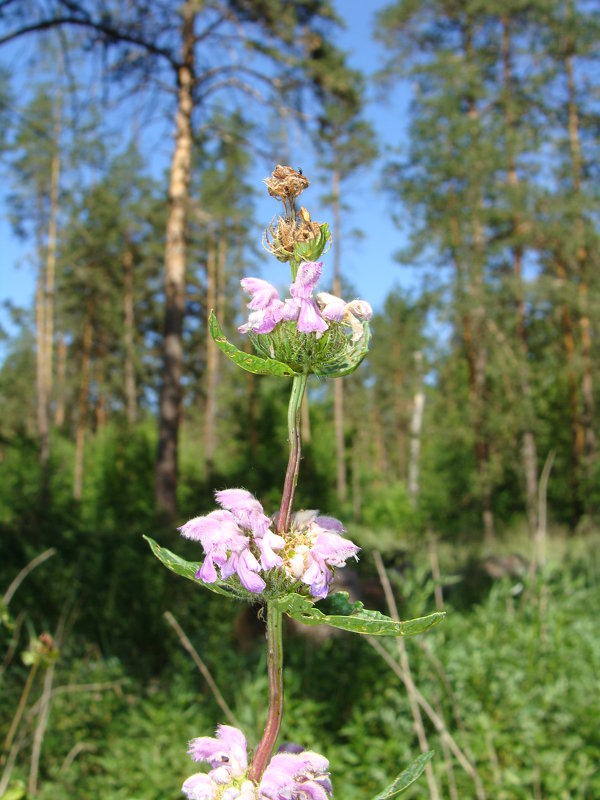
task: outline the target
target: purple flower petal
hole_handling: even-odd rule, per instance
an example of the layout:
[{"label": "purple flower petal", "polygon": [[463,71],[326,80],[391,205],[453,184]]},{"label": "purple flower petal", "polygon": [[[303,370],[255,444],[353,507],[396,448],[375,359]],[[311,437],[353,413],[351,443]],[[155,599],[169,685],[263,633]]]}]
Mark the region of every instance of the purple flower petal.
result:
[{"label": "purple flower petal", "polygon": [[238,532],[237,524],[233,515],[225,511],[214,511],[207,515],[194,518],[186,523],[178,529],[184,537],[204,543],[205,537],[217,536],[221,538],[225,538]]},{"label": "purple flower petal", "polygon": [[300,300],[300,309],[297,327],[298,331],[305,333],[324,333],[329,327],[321,315],[317,305],[313,300]]},{"label": "purple flower petal", "polygon": [[328,776],[328,761],[323,757],[308,750],[298,754],[280,753],[274,755],[264,774],[259,789],[260,796],[272,800],[281,800],[281,798],[310,798],[310,800],[327,800],[330,794],[330,782]]},{"label": "purple flower petal", "polygon": [[320,306],[323,317],[335,321],[342,321],[346,312],[346,305],[343,299],[325,292],[321,292],[316,297],[318,305]]},{"label": "purple flower petal", "polygon": [[300,301],[293,299],[286,299],[284,303],[284,307],[282,311],[282,316],[283,320],[288,321],[293,321],[297,320],[300,312]]},{"label": "purple flower petal", "polygon": [[182,787],[182,791],[189,800],[213,800],[216,796],[217,787],[208,775],[203,773],[198,773],[189,777],[184,783]]},{"label": "purple flower petal", "polygon": [[359,547],[349,540],[334,532],[322,531],[317,536],[316,541],[311,550],[311,553],[327,562],[330,566],[344,566],[346,560],[351,557],[356,557],[360,549]]},{"label": "purple flower petal", "polygon": [[212,583],[216,581],[218,576],[211,556],[210,555],[206,557],[202,566],[196,573],[195,577],[207,583]]},{"label": "purple flower petal", "polygon": [[290,288],[290,293],[292,297],[306,300],[312,297],[312,293],[321,275],[322,267],[322,262],[303,262],[299,267],[295,279]]},{"label": "purple flower petal", "polygon": [[263,310],[270,306],[274,301],[279,300],[278,293],[275,287],[267,281],[257,278],[248,277],[241,280],[241,285],[245,292],[251,296],[251,300],[248,304],[249,308],[255,310]]},{"label": "purple flower petal", "polygon": [[323,529],[333,531],[340,533],[344,531],[345,529],[343,525],[340,521],[335,518],[328,516],[318,516],[315,520],[315,525]]},{"label": "purple flower petal", "polygon": [[220,770],[214,779],[221,778],[223,767],[231,777],[238,777],[244,774],[247,768],[246,739],[241,731],[231,726],[219,725],[217,729],[216,737],[199,737],[191,740],[189,744],[188,753],[194,761],[208,761],[212,768],[212,772],[208,774],[213,778],[213,772]]},{"label": "purple flower petal", "polygon": [[260,570],[260,566],[257,560],[249,550],[245,550],[239,555],[236,567],[236,571],[243,586],[249,591],[256,593],[261,593],[266,587],[265,581],[257,574]]},{"label": "purple flower petal", "polygon": [[309,554],[308,567],[301,579],[303,583],[309,586],[312,596],[319,599],[324,599],[327,595],[329,590],[329,586],[333,577],[333,573],[328,567],[324,560],[312,551]]},{"label": "purple flower petal", "polygon": [[263,569],[268,570],[283,564],[283,559],[274,553],[273,548],[280,549],[285,546],[285,542],[282,537],[269,531],[263,537],[254,539],[257,545],[261,554],[261,564]]},{"label": "purple flower petal", "polygon": [[263,508],[259,501],[249,492],[243,489],[231,489],[216,492],[216,499],[223,508],[230,510],[240,525],[245,528],[252,531],[255,536],[262,536],[269,528],[271,524],[270,518],[265,515]]},{"label": "purple flower petal", "polygon": [[264,309],[253,311],[249,316],[248,322],[238,327],[238,331],[243,334],[247,333],[251,331],[259,334],[270,333],[281,321],[283,317],[283,310],[284,306],[283,302],[279,300],[275,300],[269,306]]}]

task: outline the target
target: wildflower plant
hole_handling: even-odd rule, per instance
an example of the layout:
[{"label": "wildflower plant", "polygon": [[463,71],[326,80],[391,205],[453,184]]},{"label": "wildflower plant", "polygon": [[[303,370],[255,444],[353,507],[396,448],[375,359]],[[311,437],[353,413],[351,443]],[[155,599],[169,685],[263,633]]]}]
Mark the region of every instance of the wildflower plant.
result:
[{"label": "wildflower plant", "polygon": [[[267,228],[263,241],[266,250],[291,267],[290,297],[280,298],[276,287],[257,277],[242,278],[241,285],[248,297],[248,319],[237,330],[250,338],[255,354],[244,353],[226,338],[212,310],[209,319],[209,332],[221,351],[245,371],[292,380],[288,414],[289,457],[279,510],[266,509],[251,493],[240,487],[216,491],[217,509],[180,526],[181,535],[200,544],[202,561],[188,562],[148,538],[153,553],[170,570],[221,596],[262,604],[266,618],[269,697],[267,718],[263,736],[249,761],[244,733],[228,725],[218,725],[216,736],[192,739],[188,752],[194,761],[208,762],[211,770],[191,775],[181,787],[188,800],[331,800],[332,791],[327,758],[293,745],[284,745],[273,755],[284,712],[282,619],[285,614],[305,625],[327,625],[355,633],[382,636],[408,636],[424,632],[443,618],[442,613],[402,622],[350,602],[347,593],[330,591],[335,571],[358,556],[359,548],[347,537],[343,522],[314,510],[294,510],[294,499],[300,471],[301,451],[300,410],[309,375],[337,378],[353,372],[365,357],[369,347],[371,307],[364,300],[347,301],[317,289],[322,269],[320,258],[331,240],[328,225],[314,222],[305,208],[297,209],[297,197],[309,184],[305,176],[288,166],[278,165],[266,183],[269,194],[283,203],[284,212]],[[432,754],[422,755],[374,800],[391,799],[418,778]]]}]

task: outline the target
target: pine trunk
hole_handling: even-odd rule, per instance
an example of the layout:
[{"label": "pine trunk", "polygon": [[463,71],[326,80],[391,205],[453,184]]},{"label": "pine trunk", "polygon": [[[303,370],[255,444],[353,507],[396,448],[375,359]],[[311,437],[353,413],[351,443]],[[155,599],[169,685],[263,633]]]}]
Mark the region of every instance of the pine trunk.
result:
[{"label": "pine trunk", "polygon": [[125,392],[127,420],[130,426],[135,425],[137,413],[137,396],[135,372],[135,353],[134,332],[135,328],[134,309],[133,255],[131,244],[128,240],[123,257],[124,281],[124,338],[125,360],[124,368],[125,378]]},{"label": "pine trunk", "polygon": [[96,430],[100,430],[105,426],[107,419],[107,405],[105,395],[105,363],[106,351],[102,348],[98,350],[97,356],[95,373],[97,394],[96,399]]},{"label": "pine trunk", "polygon": [[[524,248],[519,243],[512,248],[515,289],[516,325],[519,354],[519,380],[521,392],[524,421],[522,436],[522,454],[526,491],[526,504],[530,533],[535,536],[538,526],[537,514],[538,500],[537,451],[533,428],[533,417],[534,413],[528,369],[528,348],[525,330],[525,314],[522,271]],[[519,185],[519,181],[512,144],[515,122],[515,115],[513,111],[511,35],[509,18],[505,16],[502,20],[502,55],[503,67],[504,111],[506,134],[506,157],[509,188],[515,192]],[[519,214],[514,212],[512,219],[513,236],[520,236],[521,222]]]},{"label": "pine trunk", "polygon": [[[488,436],[485,430],[485,404],[486,376],[488,356],[485,340],[485,318],[486,314],[484,294],[485,236],[479,212],[483,209],[482,187],[475,176],[471,180],[470,190],[472,250],[472,255],[468,279],[468,291],[472,299],[472,314],[473,336],[471,340],[472,378],[472,407],[483,512],[484,537],[487,544],[494,541],[494,521],[492,507],[492,490],[490,472],[490,461]],[[466,98],[467,114],[471,124],[471,139],[474,145],[479,144],[481,132],[479,112],[474,99],[468,91]],[[473,48],[471,21],[467,20],[464,30],[464,50],[467,63],[471,65],[475,64]]]},{"label": "pine trunk", "polygon": [[[582,217],[578,215],[575,228],[577,243],[576,255],[579,281],[578,287],[579,297],[579,327],[581,343],[581,370],[582,421],[584,440],[584,471],[587,484],[591,479],[596,447],[596,441],[594,427],[594,410],[591,350],[592,346],[591,327],[588,305],[588,257],[585,244],[584,225]],[[582,162],[579,135],[579,112],[577,104],[572,54],[575,44],[570,40],[564,62],[568,94],[568,127],[573,190],[576,197],[581,198]]]},{"label": "pine trunk", "polygon": [[54,148],[51,165],[50,201],[46,260],[45,309],[45,330],[44,334],[45,342],[45,382],[46,402],[49,403],[52,393],[53,371],[54,307],[57,236],[57,225],[59,194],[60,170],[61,165],[60,158],[61,106],[61,98],[59,97],[54,120],[53,142]]},{"label": "pine trunk", "polygon": [[40,451],[39,456],[42,467],[47,466],[49,455],[49,439],[48,400],[46,390],[46,369],[45,358],[46,354],[45,339],[46,328],[45,319],[45,264],[42,229],[43,209],[43,198],[38,194],[37,248],[38,254],[38,273],[36,287],[36,395],[37,429],[40,440]]},{"label": "pine trunk", "polygon": [[483,334],[483,310],[480,304],[472,308],[473,303],[468,301],[468,295],[476,295],[476,302],[480,294],[474,289],[472,276],[467,276],[460,256],[461,244],[461,234],[457,214],[455,193],[451,190],[449,195],[451,215],[450,220],[450,247],[457,277],[457,296],[463,345],[467,362],[469,379],[469,405],[475,443],[475,453],[480,490],[485,541],[492,541],[494,537],[494,527],[489,480],[488,447],[482,430],[483,392],[485,376],[485,360],[486,354],[482,344]]},{"label": "pine trunk", "polygon": [[76,434],[76,444],[73,495],[74,500],[79,501],[82,495],[84,464],[85,435],[87,418],[89,383],[89,377],[91,356],[93,328],[92,315],[92,302],[88,301],[85,321],[80,375],[81,379],[79,394]]},{"label": "pine trunk", "polygon": [[57,359],[57,380],[56,397],[55,424],[59,429],[63,426],[65,417],[65,395],[66,373],[66,362],[67,348],[64,334],[61,332],[58,338]]},{"label": "pine trunk", "polygon": [[[584,449],[584,430],[579,417],[579,395],[576,375],[575,358],[575,342],[570,309],[567,302],[563,302],[561,312],[562,329],[566,363],[569,411],[571,434],[571,463],[569,473],[569,479],[571,491],[571,503],[572,523],[574,526],[582,515],[580,478]],[[559,256],[556,266],[559,285],[562,289],[559,294],[564,297],[568,292],[567,286],[568,282],[567,269]]]},{"label": "pine trunk", "polygon": [[176,115],[176,137],[169,182],[169,203],[166,230],[165,271],[165,312],[162,381],[159,404],[159,439],[156,475],[156,505],[170,517],[175,517],[177,505],[176,496],[177,485],[178,439],[182,404],[183,330],[186,272],[186,215],[189,193],[192,141],[192,127],[191,120],[193,105],[195,22],[195,5],[189,1],[183,8],[182,41],[182,63],[178,71],[178,103]]}]

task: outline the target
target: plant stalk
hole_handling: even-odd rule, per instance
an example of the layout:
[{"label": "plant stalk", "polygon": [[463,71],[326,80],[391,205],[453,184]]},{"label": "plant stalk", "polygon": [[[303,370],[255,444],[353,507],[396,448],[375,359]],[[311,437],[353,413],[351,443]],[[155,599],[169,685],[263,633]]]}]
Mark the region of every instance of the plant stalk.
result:
[{"label": "plant stalk", "polygon": [[[283,669],[282,614],[274,601],[267,601],[267,611],[268,683],[269,687],[267,719],[264,732],[253,759],[249,773],[249,779],[258,784],[271,757],[280,729],[283,712],[284,697],[283,692]],[[276,532],[281,535],[289,530],[292,508],[299,474],[301,455],[301,408],[308,377],[308,374],[294,376],[288,410],[288,434],[290,450]]]},{"label": "plant stalk", "polygon": [[277,533],[281,535],[288,531],[290,522],[294,498],[299,475],[301,456],[301,406],[307,382],[308,374],[294,375],[291,394],[288,409],[288,434],[290,449],[280,510],[277,525]]},{"label": "plant stalk", "polygon": [[253,759],[248,776],[254,783],[258,784],[271,757],[280,729],[283,712],[284,695],[283,690],[283,672],[282,613],[277,607],[275,601],[267,601],[268,683],[269,681],[268,714],[264,732]]}]

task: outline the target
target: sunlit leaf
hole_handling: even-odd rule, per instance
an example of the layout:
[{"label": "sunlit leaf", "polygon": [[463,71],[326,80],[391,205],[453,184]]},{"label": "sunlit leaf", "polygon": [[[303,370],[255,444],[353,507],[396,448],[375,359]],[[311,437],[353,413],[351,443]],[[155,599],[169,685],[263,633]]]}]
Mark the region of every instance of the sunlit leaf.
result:
[{"label": "sunlit leaf", "polygon": [[254,374],[269,374],[281,377],[291,377],[296,373],[287,365],[273,358],[263,358],[240,350],[225,337],[212,309],[209,318],[209,331],[216,344],[222,352],[241,368]]},{"label": "sunlit leaf", "polygon": [[424,770],[427,764],[434,755],[434,751],[430,751],[422,754],[413,761],[410,766],[397,777],[392,784],[374,798],[374,800],[389,800],[400,793],[417,780]]},{"label": "sunlit leaf", "polygon": [[376,611],[367,610],[360,601],[350,604],[348,597],[348,593],[334,593],[319,608],[309,599],[296,593],[288,594],[276,602],[282,612],[306,625],[327,625],[355,633],[378,636],[413,636],[424,632],[440,622],[446,614],[442,612],[437,612],[428,616],[405,621],[396,621]]}]

